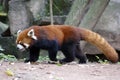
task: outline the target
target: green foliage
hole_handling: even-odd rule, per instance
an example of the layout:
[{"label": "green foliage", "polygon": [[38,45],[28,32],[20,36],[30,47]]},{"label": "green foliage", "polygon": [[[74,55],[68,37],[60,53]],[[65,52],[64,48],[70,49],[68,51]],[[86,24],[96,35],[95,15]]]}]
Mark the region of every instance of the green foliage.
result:
[{"label": "green foliage", "polygon": [[117,63],[120,64],[120,62]]},{"label": "green foliage", "polygon": [[58,66],[62,66],[63,65],[59,63],[55,64]]},{"label": "green foliage", "polygon": [[0,12],[2,12],[2,6],[0,4]]},{"label": "green foliage", "polygon": [[42,57],[44,56],[39,56],[39,60],[37,60],[41,62],[44,61],[48,61],[49,59],[49,57],[48,56]]},{"label": "green foliage", "polygon": [[1,4],[0,6],[0,12],[5,12],[3,10],[3,6]]},{"label": "green foliage", "polygon": [[[42,57],[44,56],[39,56],[39,60],[37,60],[41,62],[45,61],[49,61],[49,57],[48,56]],[[63,65],[58,62],[50,61],[51,64],[56,64],[57,66],[61,66]],[[57,56],[57,59],[61,58],[59,57],[61,56]]]},{"label": "green foliage", "polygon": [[0,60],[11,61],[11,62],[16,61],[17,61],[16,57],[12,55],[6,55],[2,53],[0,53]]},{"label": "green foliage", "polygon": [[97,58],[99,63],[104,64],[108,64],[110,62],[108,60],[104,60],[100,59],[97,55],[96,58]]},{"label": "green foliage", "polygon": [[0,16],[7,16],[7,12],[6,14],[3,10],[3,6],[1,4],[0,6]]},{"label": "green foliage", "polygon": [[7,13],[0,12],[0,16],[7,16]]}]

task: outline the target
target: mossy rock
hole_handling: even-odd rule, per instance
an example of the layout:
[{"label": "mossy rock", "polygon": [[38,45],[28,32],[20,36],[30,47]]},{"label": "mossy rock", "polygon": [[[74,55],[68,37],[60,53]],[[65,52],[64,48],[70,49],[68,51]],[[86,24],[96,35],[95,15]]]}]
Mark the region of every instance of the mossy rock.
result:
[{"label": "mossy rock", "polygon": [[21,52],[18,50],[17,50],[15,42],[15,38],[13,37],[0,37],[0,44],[1,48],[0,49],[0,53],[8,54],[13,55],[17,58],[20,59],[21,58],[25,58],[23,57],[27,56],[28,52]]}]

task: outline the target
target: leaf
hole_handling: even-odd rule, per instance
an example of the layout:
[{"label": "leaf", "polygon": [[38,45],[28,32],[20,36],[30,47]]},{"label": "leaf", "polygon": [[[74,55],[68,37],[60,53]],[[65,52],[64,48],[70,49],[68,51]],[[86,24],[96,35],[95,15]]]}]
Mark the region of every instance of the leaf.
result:
[{"label": "leaf", "polygon": [[7,13],[0,12],[0,16],[7,16]]},{"label": "leaf", "polygon": [[57,62],[57,66],[62,66],[62,64],[58,63]]},{"label": "leaf", "polygon": [[9,76],[14,76],[14,73],[9,69],[8,69],[4,72]]}]

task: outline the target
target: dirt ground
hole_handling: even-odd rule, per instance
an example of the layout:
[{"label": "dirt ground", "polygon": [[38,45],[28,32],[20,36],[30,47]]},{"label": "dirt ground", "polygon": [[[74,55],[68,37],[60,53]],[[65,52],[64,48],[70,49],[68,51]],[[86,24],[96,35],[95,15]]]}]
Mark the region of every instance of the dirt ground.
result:
[{"label": "dirt ground", "polygon": [[[119,77],[120,79],[120,64],[104,64],[92,63],[82,64],[72,63],[63,65],[51,64],[44,63],[40,63],[37,65],[25,64],[27,63],[19,62],[12,63],[6,62],[2,62],[0,65],[0,80],[120,80]],[[6,73],[7,68],[8,69],[12,71],[14,75],[12,76],[8,76]]]}]

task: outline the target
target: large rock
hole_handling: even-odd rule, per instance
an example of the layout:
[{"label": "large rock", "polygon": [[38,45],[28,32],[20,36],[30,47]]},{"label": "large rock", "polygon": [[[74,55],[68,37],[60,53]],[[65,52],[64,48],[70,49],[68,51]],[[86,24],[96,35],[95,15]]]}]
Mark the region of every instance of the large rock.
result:
[{"label": "large rock", "polygon": [[[45,17],[41,18],[41,19],[34,22],[34,24],[41,25],[39,26],[46,25],[50,25],[51,21],[50,17]],[[53,23],[56,24],[64,24],[64,22],[66,18],[66,16],[53,16]]]},{"label": "large rock", "polygon": [[29,0],[27,3],[27,5],[32,13],[34,18],[34,21],[41,19],[41,16],[42,18],[45,14],[44,10],[45,12],[45,4],[46,0]]},{"label": "large rock", "polygon": [[18,58],[22,58],[24,57],[29,53],[25,51],[26,52],[19,52],[19,50],[17,50],[15,42],[15,38],[13,37],[0,37],[0,53],[8,54],[13,55],[15,55],[17,59]]},{"label": "large rock", "polygon": [[10,26],[10,30],[12,35],[15,35],[18,30],[22,30],[29,27],[31,25],[33,17],[32,19],[32,15],[30,11],[27,7],[25,3],[25,0],[11,0],[9,3],[9,10],[8,14]]},{"label": "large rock", "polygon": [[[108,6],[104,12],[102,16],[94,29],[94,31],[98,33],[104,37],[116,50],[120,51],[120,1],[116,0],[112,0],[112,2],[111,0]],[[87,43],[84,48],[83,51],[87,54],[98,54],[102,52],[99,51],[97,51],[99,50],[95,48],[97,47],[91,46],[93,45]]]}]

